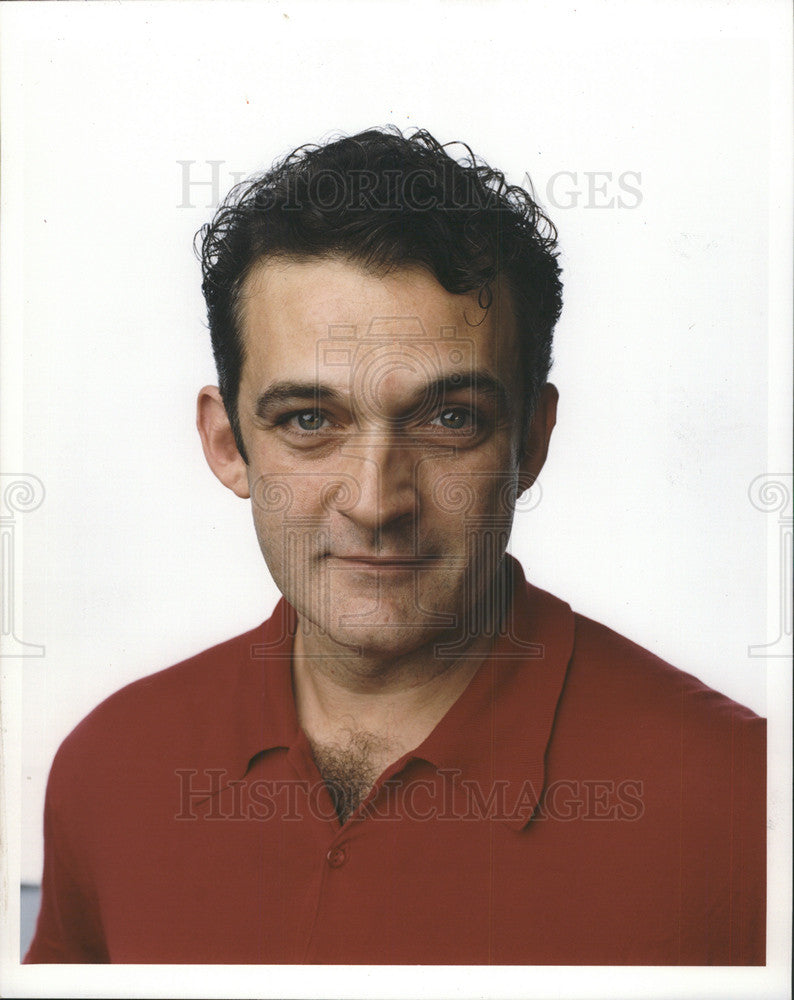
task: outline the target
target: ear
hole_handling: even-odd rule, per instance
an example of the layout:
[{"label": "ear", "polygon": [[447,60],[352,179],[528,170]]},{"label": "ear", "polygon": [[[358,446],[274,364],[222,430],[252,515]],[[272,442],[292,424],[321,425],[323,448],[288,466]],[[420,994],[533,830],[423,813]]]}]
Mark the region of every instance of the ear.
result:
[{"label": "ear", "polygon": [[250,498],[247,470],[247,466],[236,445],[233,432],[218,388],[214,386],[205,386],[199,391],[197,403],[197,426],[206,460],[215,476],[228,488],[241,498]]},{"label": "ear", "polygon": [[539,475],[547,457],[550,438],[556,422],[557,406],[559,395],[555,386],[547,382],[542,388],[525,444],[525,454],[519,465],[519,493],[529,490]]}]

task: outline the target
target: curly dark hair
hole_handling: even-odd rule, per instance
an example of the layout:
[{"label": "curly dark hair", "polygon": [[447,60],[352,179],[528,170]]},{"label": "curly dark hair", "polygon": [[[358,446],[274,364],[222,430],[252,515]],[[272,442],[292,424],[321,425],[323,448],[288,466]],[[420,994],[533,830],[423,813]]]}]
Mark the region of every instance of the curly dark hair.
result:
[{"label": "curly dark hair", "polygon": [[[492,287],[497,276],[506,279],[519,333],[519,361],[525,382],[523,429],[527,429],[550,368],[553,330],[561,310],[562,298],[556,229],[525,189],[507,183],[504,174],[488,166],[463,143],[440,144],[426,129],[407,135],[389,125],[317,145],[302,145],[267,171],[234,187],[209,223],[196,234],[196,248],[202,264],[204,294],[220,391],[241,456],[248,461],[241,436],[237,400],[245,351],[238,322],[241,289],[252,268],[267,257],[318,258],[335,255],[378,273],[409,265],[425,267],[449,293],[478,292],[479,305],[487,311],[493,300]],[[447,153],[448,146],[461,146],[466,155],[457,160]]]}]

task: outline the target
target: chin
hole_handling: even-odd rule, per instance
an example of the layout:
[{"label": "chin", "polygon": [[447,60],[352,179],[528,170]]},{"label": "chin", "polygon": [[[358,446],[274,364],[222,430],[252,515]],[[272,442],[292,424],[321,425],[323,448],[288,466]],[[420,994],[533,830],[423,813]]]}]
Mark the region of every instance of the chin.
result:
[{"label": "chin", "polygon": [[380,632],[413,633],[425,630],[436,631],[454,627],[458,617],[455,612],[456,604],[448,595],[432,594],[429,588],[421,587],[418,592],[412,586],[390,589],[383,586],[379,593],[370,588],[366,592],[345,594],[338,592],[330,598],[328,621],[347,631],[371,630],[376,636]]},{"label": "chin", "polygon": [[333,601],[324,627],[332,640],[348,648],[359,648],[363,657],[393,658],[405,655],[444,636],[457,620],[457,615],[449,613],[418,609],[412,595],[404,601],[363,599],[356,601]]},{"label": "chin", "polygon": [[424,626],[382,626],[363,625],[331,628],[327,634],[336,644],[345,649],[347,655],[355,651],[359,654],[362,660],[383,661],[393,661],[407,655],[439,638],[438,630],[429,629]]}]

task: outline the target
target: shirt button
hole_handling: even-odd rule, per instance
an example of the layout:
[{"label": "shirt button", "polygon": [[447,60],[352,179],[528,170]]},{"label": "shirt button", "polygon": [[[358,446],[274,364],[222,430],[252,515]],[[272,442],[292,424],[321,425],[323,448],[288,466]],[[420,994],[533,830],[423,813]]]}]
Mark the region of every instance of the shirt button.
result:
[{"label": "shirt button", "polygon": [[334,868],[338,868],[345,864],[347,857],[347,853],[345,849],[341,847],[331,849],[327,854],[327,860],[330,867]]}]

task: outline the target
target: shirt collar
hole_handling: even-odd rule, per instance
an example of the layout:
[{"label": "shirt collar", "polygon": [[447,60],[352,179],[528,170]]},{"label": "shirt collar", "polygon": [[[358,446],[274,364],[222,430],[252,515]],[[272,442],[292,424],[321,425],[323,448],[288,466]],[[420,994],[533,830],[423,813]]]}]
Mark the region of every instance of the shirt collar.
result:
[{"label": "shirt collar", "polygon": [[[529,820],[544,787],[545,756],[574,643],[574,616],[568,604],[527,583],[519,562],[507,556],[513,598],[504,625],[492,651],[458,700],[411,756],[428,761],[437,768],[459,773],[461,779],[488,784],[497,779],[523,790],[521,814],[507,817],[509,823],[521,829]],[[300,736],[292,685],[291,658],[297,619],[294,609],[282,597],[269,620],[248,636],[247,662],[241,674],[240,699],[235,699],[241,712],[235,728],[239,738],[231,755],[235,762],[232,769],[242,776],[258,754],[279,747],[290,747]]]},{"label": "shirt collar", "polygon": [[521,798],[521,811],[503,818],[518,829],[528,823],[541,795],[545,779],[545,757],[574,644],[574,616],[568,604],[526,582],[520,563],[508,556],[512,577],[512,601],[506,620],[494,648],[462,695],[423,743],[414,752],[414,756],[425,759],[440,769],[460,772],[460,779],[479,783],[486,796],[494,781],[507,782],[507,802]]}]

